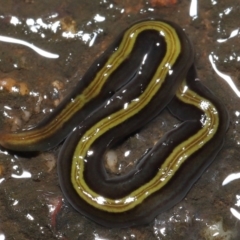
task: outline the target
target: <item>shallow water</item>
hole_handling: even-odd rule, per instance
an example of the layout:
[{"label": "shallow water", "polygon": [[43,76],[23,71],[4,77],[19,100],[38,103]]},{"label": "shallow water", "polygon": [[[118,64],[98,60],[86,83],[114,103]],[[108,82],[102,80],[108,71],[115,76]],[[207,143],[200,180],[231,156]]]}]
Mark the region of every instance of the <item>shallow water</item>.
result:
[{"label": "shallow water", "polygon": [[[201,80],[227,107],[230,118],[230,125],[224,146],[214,162],[190,191],[186,198],[170,210],[160,215],[147,226],[123,229],[109,229],[101,227],[74,211],[64,198],[60,189],[56,169],[56,161],[61,145],[50,151],[28,156],[0,151],[0,206],[1,210],[0,223],[0,239],[94,239],[98,240],[127,239],[240,239],[240,190],[239,186],[240,172],[239,156],[240,134],[240,113],[239,102],[240,92],[239,75],[240,52],[239,3],[233,0],[227,1],[204,0],[180,1],[118,1],[66,1],[0,1],[0,6],[0,130],[10,130],[27,129],[37,123],[56,107],[66,94],[70,92],[93,61],[114,40],[118,33],[137,20],[149,17],[164,18],[178,23],[186,32],[193,44],[196,52],[196,67]],[[125,173],[133,167],[138,157],[165,132],[173,128],[177,122],[165,110],[156,120],[137,134],[131,137],[116,150],[119,159],[115,173]],[[24,41],[11,44],[5,36]],[[31,43],[40,49],[44,49],[47,53],[33,49],[26,43]],[[167,2],[167,6],[161,6]]]}]

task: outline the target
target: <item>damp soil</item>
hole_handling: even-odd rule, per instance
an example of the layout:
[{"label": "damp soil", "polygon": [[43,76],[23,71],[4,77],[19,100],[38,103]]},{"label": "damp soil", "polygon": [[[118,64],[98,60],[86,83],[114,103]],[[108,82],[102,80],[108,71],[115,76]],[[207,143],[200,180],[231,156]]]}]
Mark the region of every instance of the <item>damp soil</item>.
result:
[{"label": "damp soil", "polygon": [[[239,156],[240,152],[239,98],[229,85],[215,73],[208,56],[213,56],[220,71],[232,76],[236,87],[239,87],[240,73],[239,66],[240,56],[239,41],[240,33],[229,39],[233,30],[239,27],[236,22],[240,22],[239,12],[240,8],[238,1],[222,1],[204,0],[198,3],[196,16],[190,16],[190,1],[151,0],[147,1],[110,0],[92,1],[63,0],[57,1],[36,0],[6,1],[0,0],[0,35],[23,40],[49,52],[60,55],[56,60],[41,56],[31,49],[22,45],[0,41],[0,131],[28,129],[35,125],[51,112],[74,87],[97,56],[101,54],[120,32],[134,22],[149,17],[167,19],[177,23],[184,29],[191,40],[195,50],[195,62],[200,80],[220,99],[229,111],[230,125],[223,148],[212,164],[181,202],[171,209],[159,215],[150,225],[123,229],[114,229],[101,227],[75,211],[63,196],[59,184],[56,166],[61,144],[50,151],[30,154],[9,152],[2,148],[0,152],[0,239],[16,239],[20,240],[39,239],[104,239],[108,240],[117,239],[129,240],[134,239],[187,239],[240,239],[240,221],[231,213],[230,209],[239,210],[240,188],[237,180],[227,186],[222,186],[223,181],[229,174],[240,172]],[[110,176],[125,174],[133,168],[143,154],[166,132],[174,128],[179,122],[165,109],[158,117],[144,128],[129,137],[114,150],[118,156],[117,171],[113,172],[109,171]],[[229,40],[220,44],[225,39]],[[216,231],[211,230],[215,227]]]}]

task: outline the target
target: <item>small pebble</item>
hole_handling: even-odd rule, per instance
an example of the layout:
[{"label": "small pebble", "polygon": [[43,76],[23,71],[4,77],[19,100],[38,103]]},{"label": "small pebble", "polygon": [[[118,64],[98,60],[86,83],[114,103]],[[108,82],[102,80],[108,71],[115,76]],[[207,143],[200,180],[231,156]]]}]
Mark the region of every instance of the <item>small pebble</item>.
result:
[{"label": "small pebble", "polygon": [[117,168],[118,158],[116,152],[112,150],[108,150],[110,151],[106,152],[105,157],[105,164],[106,170],[107,168],[110,172],[115,173],[119,170]]}]

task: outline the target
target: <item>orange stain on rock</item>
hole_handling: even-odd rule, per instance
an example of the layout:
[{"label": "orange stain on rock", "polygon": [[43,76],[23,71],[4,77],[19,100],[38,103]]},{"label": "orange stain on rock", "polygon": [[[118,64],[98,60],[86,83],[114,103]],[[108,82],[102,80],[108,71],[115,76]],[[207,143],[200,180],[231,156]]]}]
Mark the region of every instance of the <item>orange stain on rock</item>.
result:
[{"label": "orange stain on rock", "polygon": [[51,226],[54,229],[56,229],[57,221],[57,216],[61,209],[63,204],[62,198],[60,197],[54,197],[50,199],[49,200],[49,206],[48,204],[50,214]]},{"label": "orange stain on rock", "polygon": [[2,177],[3,176],[5,171],[5,167],[1,164],[0,165],[0,177]]},{"label": "orange stain on rock", "polygon": [[149,2],[152,7],[158,7],[169,6],[177,4],[178,0],[150,0]]}]

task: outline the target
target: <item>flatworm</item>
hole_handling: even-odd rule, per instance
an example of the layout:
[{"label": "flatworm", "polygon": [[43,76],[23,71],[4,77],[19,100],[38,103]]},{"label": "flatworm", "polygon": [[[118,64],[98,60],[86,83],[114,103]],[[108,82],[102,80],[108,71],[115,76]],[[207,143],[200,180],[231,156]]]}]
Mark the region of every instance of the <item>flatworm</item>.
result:
[{"label": "flatworm", "polygon": [[[228,115],[226,109],[216,97],[206,88],[198,80],[194,64],[194,55],[191,43],[181,28],[177,25],[171,22],[163,20],[144,20],[133,25],[124,31],[114,42],[93,64],[78,84],[73,92],[44,120],[33,129],[17,133],[2,133],[0,137],[0,145],[8,149],[16,151],[40,151],[50,149],[67,137],[59,155],[58,166],[58,171],[60,183],[63,193],[75,209],[87,217],[102,225],[110,227],[125,227],[149,223],[158,214],[172,207],[184,197],[193,185],[211,163],[223,145],[224,139],[228,126]],[[135,169],[125,175],[114,178],[109,178],[103,164],[103,157],[106,151],[117,144],[125,138],[140,129],[159,114],[164,108],[168,108],[172,115],[183,121],[178,127],[167,133],[155,144],[149,152],[140,159]]]}]

